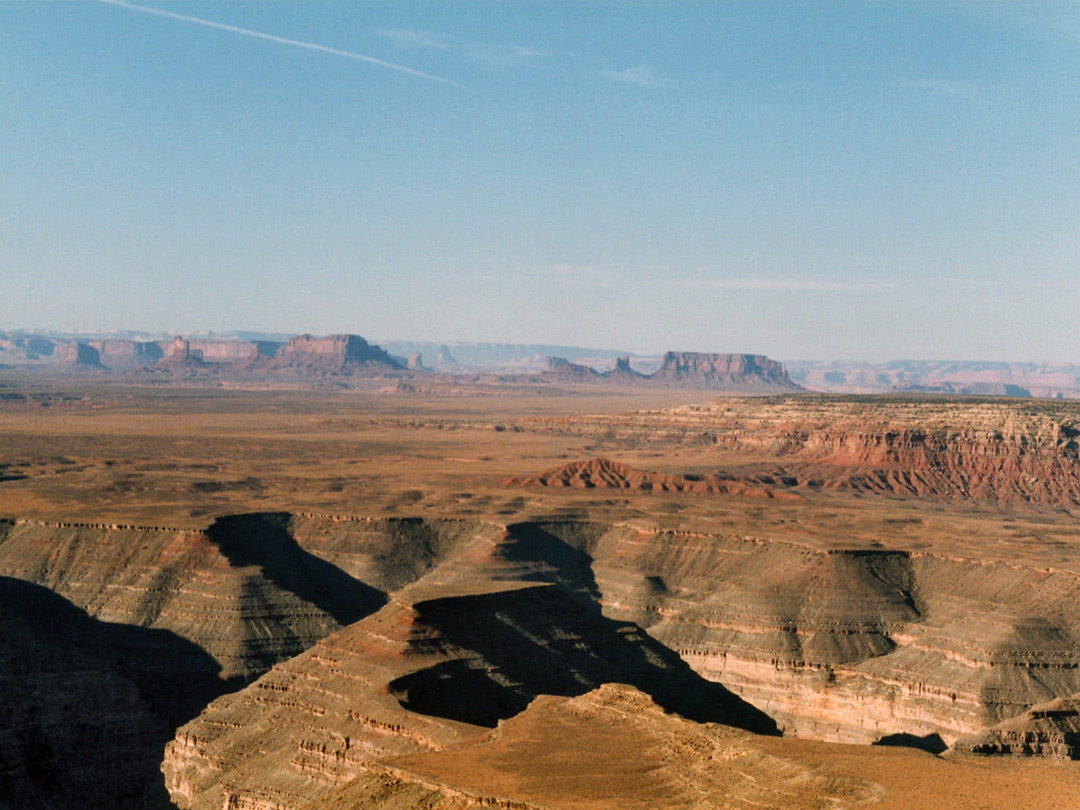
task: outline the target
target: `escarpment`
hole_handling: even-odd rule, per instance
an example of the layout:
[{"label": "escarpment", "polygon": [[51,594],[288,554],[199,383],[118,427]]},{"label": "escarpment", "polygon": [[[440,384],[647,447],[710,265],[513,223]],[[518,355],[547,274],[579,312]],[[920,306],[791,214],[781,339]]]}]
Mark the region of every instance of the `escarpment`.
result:
[{"label": "escarpment", "polygon": [[1074,407],[1053,403],[1025,404],[962,400],[882,400],[785,396],[750,402],[733,398],[661,411],[634,412],[614,417],[542,417],[520,421],[519,429],[620,440],[647,446],[679,444],[717,448],[717,455],[739,454],[739,475],[760,486],[810,490],[836,490],[919,497],[1052,504],[1080,504],[1080,420]]}]

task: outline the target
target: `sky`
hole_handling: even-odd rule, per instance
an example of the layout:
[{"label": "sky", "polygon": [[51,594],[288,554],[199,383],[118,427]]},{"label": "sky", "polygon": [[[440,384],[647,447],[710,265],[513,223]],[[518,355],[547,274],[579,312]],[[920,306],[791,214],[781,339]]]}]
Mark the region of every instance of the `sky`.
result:
[{"label": "sky", "polygon": [[766,2],[678,2],[214,0],[0,0],[0,329],[350,332],[377,339],[563,344],[651,353],[667,350],[763,353],[781,359],[1080,361],[1080,2]]}]

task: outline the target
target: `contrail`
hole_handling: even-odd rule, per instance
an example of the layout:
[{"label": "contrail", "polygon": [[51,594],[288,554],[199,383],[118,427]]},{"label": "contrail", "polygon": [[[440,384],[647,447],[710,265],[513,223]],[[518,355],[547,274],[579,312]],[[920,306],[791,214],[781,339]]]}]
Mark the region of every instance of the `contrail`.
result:
[{"label": "contrail", "polygon": [[138,5],[120,0],[98,0],[101,2],[144,13],[161,16],[278,43],[353,59],[421,78],[457,87],[461,86],[450,80],[372,57],[308,42],[286,38],[165,10]]}]

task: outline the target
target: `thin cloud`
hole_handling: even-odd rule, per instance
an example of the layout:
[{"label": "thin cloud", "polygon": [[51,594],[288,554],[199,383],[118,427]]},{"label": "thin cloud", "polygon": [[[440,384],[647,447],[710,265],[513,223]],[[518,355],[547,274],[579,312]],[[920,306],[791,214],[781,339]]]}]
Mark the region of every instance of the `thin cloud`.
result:
[{"label": "thin cloud", "polygon": [[487,62],[512,62],[540,58],[547,58],[573,55],[529,46],[507,45],[462,41],[451,35],[428,31],[408,29],[381,29],[373,32],[378,36],[401,45],[441,50],[451,50],[473,60]]},{"label": "thin cloud", "polygon": [[403,29],[383,29],[373,32],[378,36],[395,42],[429,48],[445,50],[451,48],[455,43],[455,37],[448,35],[444,35],[431,32]]},{"label": "thin cloud", "polygon": [[164,17],[277,43],[352,59],[431,81],[458,87],[457,83],[445,78],[426,73],[373,57],[329,47],[309,42],[291,39],[191,16],[155,8],[142,6],[120,0],[98,0],[98,2],[148,14]]},{"label": "thin cloud", "polygon": [[683,281],[686,285],[722,289],[787,292],[825,292],[878,291],[889,289],[891,285],[851,279],[788,279],[766,278],[731,278],[729,279],[688,279]]},{"label": "thin cloud", "polygon": [[648,66],[629,67],[621,71],[602,71],[600,75],[609,79],[641,87],[655,88],[664,85],[663,81],[656,77]]}]

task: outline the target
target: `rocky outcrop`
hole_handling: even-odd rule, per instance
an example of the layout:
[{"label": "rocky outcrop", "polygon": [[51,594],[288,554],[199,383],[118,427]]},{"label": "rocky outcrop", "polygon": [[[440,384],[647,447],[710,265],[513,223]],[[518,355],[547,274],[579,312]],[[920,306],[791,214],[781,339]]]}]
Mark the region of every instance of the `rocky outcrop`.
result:
[{"label": "rocky outcrop", "polygon": [[164,355],[154,366],[158,368],[181,369],[189,368],[194,369],[202,369],[205,365],[201,351],[192,348],[189,341],[182,337],[178,336],[163,346]]},{"label": "rocky outcrop", "polygon": [[476,744],[448,750],[424,752],[393,760],[393,768],[404,779],[422,779],[432,785],[453,786],[469,797],[490,798],[483,806],[530,808],[614,807],[691,808],[721,807],[742,810],[765,807],[804,810],[811,808],[859,806],[875,799],[878,787],[852,778],[829,779],[805,764],[760,751],[761,739],[723,725],[694,723],[669,713],[637,689],[621,684],[607,684],[579,697],[540,696],[522,713],[504,722],[496,733]]},{"label": "rocky outcrop", "polygon": [[459,365],[458,361],[455,358],[448,347],[444,344],[439,346],[435,362],[436,367],[447,366],[455,366]]},{"label": "rocky outcrop", "polygon": [[1058,699],[1032,707],[1018,717],[1008,719],[980,735],[961,739],[955,747],[964,753],[1021,755],[1073,760],[1080,759],[1080,696]]},{"label": "rocky outcrop", "polygon": [[613,369],[602,374],[605,378],[613,381],[634,382],[645,380],[648,376],[632,369],[630,365],[630,359],[628,355],[624,357],[617,358]]},{"label": "rocky outcrop", "polygon": [[341,334],[320,338],[307,335],[292,338],[265,367],[275,371],[287,370],[311,374],[365,374],[401,370],[402,366],[380,347],[368,343],[362,336]]},{"label": "rocky outcrop", "polygon": [[698,386],[708,388],[724,388],[760,391],[786,391],[799,390],[799,386],[791,381],[783,365],[762,355],[736,354],[712,354],[692,352],[670,352],[665,353],[660,369],[649,379],[670,384]]}]

